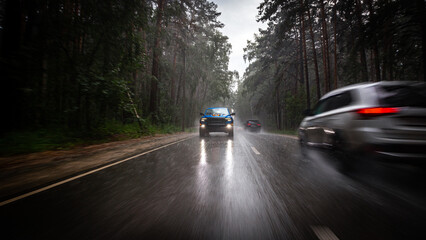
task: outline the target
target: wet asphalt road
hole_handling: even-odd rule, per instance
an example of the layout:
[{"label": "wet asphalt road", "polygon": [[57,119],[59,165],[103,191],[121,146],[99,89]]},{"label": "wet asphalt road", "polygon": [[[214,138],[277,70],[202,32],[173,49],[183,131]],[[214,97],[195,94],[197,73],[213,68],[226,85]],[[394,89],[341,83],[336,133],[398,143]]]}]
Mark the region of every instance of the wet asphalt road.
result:
[{"label": "wet asphalt road", "polygon": [[426,213],[423,172],[411,168],[377,167],[365,174],[342,174],[334,168],[334,156],[326,152],[309,150],[305,156],[301,155],[297,140],[277,135],[237,132],[233,138],[218,133],[206,138],[195,137],[34,195],[0,207],[0,214],[2,239],[426,239]]}]

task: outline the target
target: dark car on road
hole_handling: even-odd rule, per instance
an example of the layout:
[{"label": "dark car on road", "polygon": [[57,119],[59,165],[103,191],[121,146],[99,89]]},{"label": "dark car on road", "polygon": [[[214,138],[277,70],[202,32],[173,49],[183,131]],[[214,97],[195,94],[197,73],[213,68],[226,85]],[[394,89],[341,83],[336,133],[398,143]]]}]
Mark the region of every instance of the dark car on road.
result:
[{"label": "dark car on road", "polygon": [[207,108],[204,113],[200,113],[201,117],[200,122],[199,133],[200,137],[208,136],[210,132],[223,132],[228,133],[228,136],[232,137],[234,133],[234,121],[232,116],[236,113],[230,113],[229,108],[219,107],[215,107],[213,108]]},{"label": "dark car on road", "polygon": [[244,126],[245,131],[246,130],[256,132],[260,132],[261,128],[261,124],[259,120],[247,120]]},{"label": "dark car on road", "polygon": [[349,86],[332,91],[323,96],[313,110],[308,112],[307,116],[301,122],[298,133],[302,148],[308,146],[332,148],[359,154],[365,153],[369,156],[375,156],[379,159],[394,160],[410,163],[415,162],[422,164],[426,161],[426,84],[422,82],[394,81],[381,81],[383,82],[358,84]]}]

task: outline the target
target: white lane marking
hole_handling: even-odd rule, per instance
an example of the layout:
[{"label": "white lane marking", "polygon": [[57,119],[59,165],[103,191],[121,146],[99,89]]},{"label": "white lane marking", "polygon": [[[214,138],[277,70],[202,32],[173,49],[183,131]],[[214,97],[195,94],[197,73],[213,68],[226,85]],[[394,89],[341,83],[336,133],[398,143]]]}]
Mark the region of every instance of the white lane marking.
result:
[{"label": "white lane marking", "polygon": [[251,147],[251,148],[255,154],[260,155],[260,153],[255,147]]},{"label": "white lane marking", "polygon": [[339,239],[328,227],[324,226],[311,226],[312,229],[316,235],[320,240],[339,240]]},{"label": "white lane marking", "polygon": [[191,137],[183,139],[161,146],[153,149],[133,156],[107,165],[90,171],[70,178],[64,180],[47,186],[27,193],[21,195],[4,201],[0,202],[0,206],[4,206],[5,205],[16,201],[36,194],[50,189],[55,187],[72,181],[80,178],[97,172],[125,162],[130,160],[147,154],[158,150],[169,146],[186,140],[190,139]]}]

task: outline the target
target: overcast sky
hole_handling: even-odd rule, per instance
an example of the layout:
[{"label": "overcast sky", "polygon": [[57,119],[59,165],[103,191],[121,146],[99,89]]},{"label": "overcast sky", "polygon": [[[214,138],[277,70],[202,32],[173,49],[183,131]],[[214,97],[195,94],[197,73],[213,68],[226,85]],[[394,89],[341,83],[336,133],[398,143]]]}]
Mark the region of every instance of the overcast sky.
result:
[{"label": "overcast sky", "polygon": [[253,35],[258,32],[259,28],[266,29],[266,24],[256,22],[256,17],[258,13],[257,7],[264,0],[211,0],[218,5],[218,12],[222,12],[218,19],[226,25],[222,30],[223,34],[229,37],[229,41],[232,45],[232,52],[230,56],[229,71],[237,70],[241,78],[248,64],[244,63],[243,57],[244,53],[243,48],[246,47],[247,40],[253,40]]}]

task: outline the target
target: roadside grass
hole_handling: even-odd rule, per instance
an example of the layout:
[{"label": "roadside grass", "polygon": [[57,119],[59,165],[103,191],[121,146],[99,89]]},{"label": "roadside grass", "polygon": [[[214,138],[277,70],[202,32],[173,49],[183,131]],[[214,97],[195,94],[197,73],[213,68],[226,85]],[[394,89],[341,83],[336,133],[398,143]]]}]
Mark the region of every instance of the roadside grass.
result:
[{"label": "roadside grass", "polygon": [[77,131],[64,128],[55,128],[31,130],[26,130],[10,132],[0,137],[0,157],[11,156],[21,154],[38,152],[50,150],[65,150],[80,146],[132,139],[150,135],[175,133],[180,131],[180,127],[168,124],[157,126],[147,122],[143,123],[143,132],[137,123],[124,124],[114,121],[109,121],[98,127],[87,131]]},{"label": "roadside grass", "polygon": [[187,128],[186,127],[185,132],[190,133],[198,132],[198,127],[189,127],[191,128]]},{"label": "roadside grass", "polygon": [[281,134],[290,135],[297,136],[297,130],[289,129],[291,130],[270,130],[266,132],[277,134]]}]

